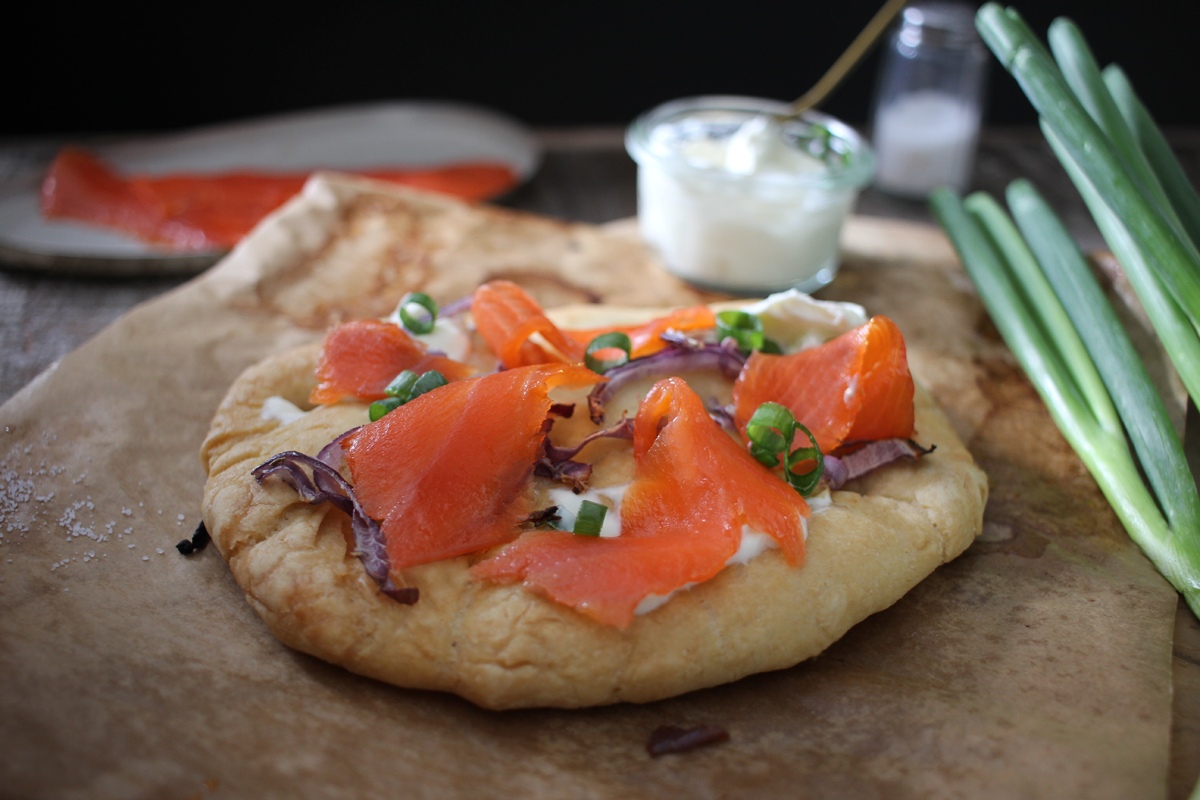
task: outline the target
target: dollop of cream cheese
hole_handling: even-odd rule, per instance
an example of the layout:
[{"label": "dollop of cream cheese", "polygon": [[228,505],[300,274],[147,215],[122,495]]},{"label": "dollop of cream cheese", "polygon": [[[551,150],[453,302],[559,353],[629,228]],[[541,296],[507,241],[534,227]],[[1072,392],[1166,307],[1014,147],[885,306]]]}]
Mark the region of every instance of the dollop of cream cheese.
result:
[{"label": "dollop of cream cheese", "polygon": [[614,538],[619,536],[621,532],[620,507],[624,493],[628,488],[628,484],[597,489],[591,488],[578,495],[568,488],[554,488],[549,491],[551,502],[558,507],[558,513],[561,518],[559,525],[566,530],[572,530],[581,505],[584,500],[603,505],[609,508],[601,527],[600,538]]},{"label": "dollop of cream cheese", "polygon": [[778,343],[784,352],[793,352],[817,346],[843,333],[865,324],[870,319],[862,306],[851,303],[818,300],[794,288],[768,296],[762,300],[743,307],[742,310],[755,315],[762,321],[765,335]]},{"label": "dollop of cream cheese", "polygon": [[280,396],[272,396],[263,401],[260,414],[262,419],[277,421],[285,425],[303,417],[307,413],[291,402]]},{"label": "dollop of cream cheese", "polygon": [[[754,558],[769,550],[778,549],[778,543],[768,534],[757,531],[744,524],[738,550],[726,561],[726,567],[736,564],[747,564]],[[689,582],[665,595],[649,594],[639,603],[635,610],[635,615],[641,615],[651,612],[664,604],[677,593],[690,589],[698,584],[694,582]],[[823,488],[822,491],[806,499],[814,515],[832,507],[832,499],[828,488]],[[802,535],[807,541],[808,533],[808,520],[802,520]]]},{"label": "dollop of cream cheese", "polygon": [[696,120],[684,120],[679,123],[662,125],[651,132],[651,147],[661,151],[675,149],[690,165],[711,169],[718,169],[737,176],[765,175],[773,173],[792,175],[826,171],[826,166],[821,160],[785,141],[782,129],[773,116],[761,114],[747,118],[728,136],[696,135]]},{"label": "dollop of cream cheese", "polygon": [[[425,344],[430,350],[439,351],[455,361],[465,361],[471,353],[471,338],[464,321],[459,317],[448,318],[440,316],[435,320],[433,330],[426,334],[416,334],[406,329],[406,333]],[[397,308],[386,320],[403,328]]]}]

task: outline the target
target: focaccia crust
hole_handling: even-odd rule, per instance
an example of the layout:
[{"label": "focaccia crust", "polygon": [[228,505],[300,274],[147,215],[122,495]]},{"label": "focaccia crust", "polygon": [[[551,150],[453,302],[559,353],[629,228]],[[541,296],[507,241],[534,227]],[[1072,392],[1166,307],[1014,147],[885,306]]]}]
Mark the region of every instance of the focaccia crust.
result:
[{"label": "focaccia crust", "polygon": [[892,465],[833,494],[833,505],[811,519],[804,566],[793,568],[773,549],[675,597],[622,630],[607,627],[515,584],[492,584],[471,580],[467,569],[482,553],[402,570],[399,583],[420,587],[420,602],[408,607],[387,598],[365,573],[353,551],[348,518],[327,504],[309,505],[278,479],[257,483],[250,470],[276,453],[292,449],[314,455],[337,435],[367,420],[365,405],[350,403],[321,407],[288,424],[262,417],[262,403],[277,395],[306,408],[320,347],[314,344],[277,355],[246,371],[228,391],[201,451],[208,477],[202,510],[206,524],[251,605],[283,643],[356,672],[404,687],[452,691],[482,706],[496,709],[538,706],[577,707],[625,701],[645,702],[724,683],[753,673],[789,667],[820,652],[866,616],[889,606],[938,566],[960,554],[980,531],[987,481],[930,397],[918,387],[916,402],[917,439],[937,451],[917,462]]}]

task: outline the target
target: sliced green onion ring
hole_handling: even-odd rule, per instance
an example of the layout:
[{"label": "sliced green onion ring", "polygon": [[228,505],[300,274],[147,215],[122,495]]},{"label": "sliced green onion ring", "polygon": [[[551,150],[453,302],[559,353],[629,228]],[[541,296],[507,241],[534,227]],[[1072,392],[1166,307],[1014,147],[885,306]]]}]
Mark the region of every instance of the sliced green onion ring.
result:
[{"label": "sliced green onion ring", "polygon": [[411,393],[408,399],[411,400],[435,389],[448,384],[447,380],[440,372],[431,370],[424,373],[416,381],[412,388]]},{"label": "sliced green onion ring", "polygon": [[[750,441],[748,450],[759,462],[772,469],[782,464],[785,481],[802,495],[807,497],[814,492],[824,471],[823,456],[812,433],[803,425],[797,421],[789,409],[779,403],[767,402],[759,406],[747,424],[746,433]],[[804,433],[812,445],[791,450],[797,429]],[[816,466],[807,472],[797,473],[793,469],[796,465],[809,460],[816,461]]]},{"label": "sliced green onion ring", "polygon": [[[792,451],[788,458],[788,465],[785,471],[787,482],[803,496],[807,497],[815,491],[824,470],[824,463],[823,456],[812,433],[803,424],[796,422],[794,427],[805,434],[811,444],[810,447],[798,448]],[[817,463],[814,468],[806,472],[798,473],[794,471],[793,466],[808,460],[813,460]]]},{"label": "sliced green onion ring", "polygon": [[[410,331],[417,334],[427,334],[433,331],[438,313],[438,304],[428,295],[421,292],[414,292],[406,295],[400,302],[398,306],[398,313],[403,326]],[[409,314],[408,307],[415,304],[424,308],[430,315],[428,319],[420,319]]]},{"label": "sliced green onion ring", "polygon": [[388,397],[386,399],[374,402],[369,406],[369,418],[371,422],[377,421],[387,414],[404,404],[405,401],[396,397]]},{"label": "sliced green onion ring", "polygon": [[447,384],[447,380],[440,372],[432,370],[419,375],[410,370],[403,370],[383,391],[389,397],[375,402],[369,407],[369,419],[373,422],[421,395]]},{"label": "sliced green onion ring", "polygon": [[604,505],[583,499],[576,517],[573,532],[578,535],[599,536],[608,509]]},{"label": "sliced green onion ring", "polygon": [[[608,370],[622,365],[628,362],[631,357],[632,344],[628,335],[622,332],[611,332],[595,337],[589,344],[585,353],[585,366],[598,374],[603,374]],[[622,349],[623,357],[608,359],[597,358],[594,354],[599,351],[611,348]]]},{"label": "sliced green onion ring", "polygon": [[727,310],[717,314],[717,332],[718,340],[722,341],[729,337],[734,338],[740,349],[747,353],[763,349],[765,340],[762,321],[756,315],[737,310]]},{"label": "sliced green onion ring", "polygon": [[410,370],[403,370],[384,390],[384,394],[391,398],[400,398],[403,402],[410,399],[413,387],[417,383],[419,376],[414,372]]}]

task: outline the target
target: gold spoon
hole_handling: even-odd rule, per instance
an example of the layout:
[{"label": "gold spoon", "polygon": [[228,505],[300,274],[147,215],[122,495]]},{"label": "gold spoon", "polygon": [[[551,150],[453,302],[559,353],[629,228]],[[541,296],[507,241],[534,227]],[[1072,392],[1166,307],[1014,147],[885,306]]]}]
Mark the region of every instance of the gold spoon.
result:
[{"label": "gold spoon", "polygon": [[804,112],[815,107],[824,100],[871,48],[895,16],[906,4],[907,0],[888,0],[853,41],[849,47],[811,89],[792,103],[787,114],[779,118],[781,122],[798,117]]}]

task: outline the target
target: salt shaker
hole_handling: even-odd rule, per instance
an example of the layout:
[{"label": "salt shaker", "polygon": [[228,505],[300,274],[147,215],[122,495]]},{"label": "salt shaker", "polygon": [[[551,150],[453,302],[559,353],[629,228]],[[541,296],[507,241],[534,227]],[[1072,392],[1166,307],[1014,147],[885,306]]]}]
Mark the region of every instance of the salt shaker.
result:
[{"label": "salt shaker", "polygon": [[970,180],[981,120],[986,51],[974,27],[975,8],[964,4],[944,2],[916,2],[905,9],[886,49],[874,103],[873,142],[877,158],[876,187],[886,192],[908,198],[924,198],[934,189],[945,184],[964,192]]}]

